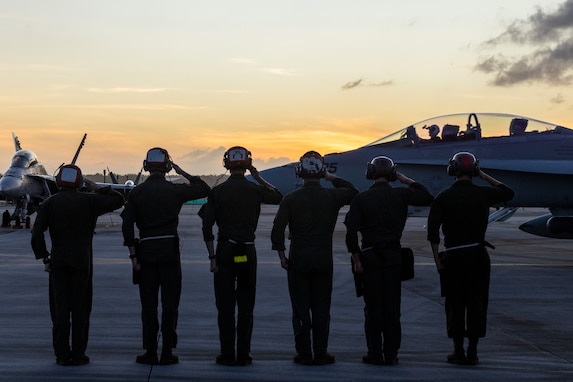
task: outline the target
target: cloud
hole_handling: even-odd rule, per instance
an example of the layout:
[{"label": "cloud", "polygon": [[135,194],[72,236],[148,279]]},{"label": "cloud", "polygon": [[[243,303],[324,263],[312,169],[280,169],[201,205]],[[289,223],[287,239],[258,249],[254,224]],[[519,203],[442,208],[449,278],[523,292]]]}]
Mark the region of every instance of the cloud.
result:
[{"label": "cloud", "polygon": [[64,109],[106,109],[129,110],[145,110],[160,111],[183,110],[204,110],[208,108],[204,106],[193,106],[173,104],[29,104],[22,107],[25,108],[41,108]]},{"label": "cloud", "polygon": [[279,68],[263,68],[262,71],[272,74],[280,75],[285,76],[297,76],[297,74],[293,72],[288,71],[287,69]]},{"label": "cloud", "polygon": [[170,89],[165,88],[130,88],[116,87],[114,88],[89,88],[88,91],[98,93],[149,93],[164,92]]},{"label": "cloud", "polygon": [[282,68],[262,67],[258,65],[257,61],[249,58],[231,58],[230,61],[241,65],[255,65],[259,66],[256,69],[267,73],[284,76],[298,76],[298,74],[289,70]]},{"label": "cloud", "polygon": [[556,104],[562,104],[566,101],[565,100],[562,94],[559,93],[554,97],[550,99],[550,102]]},{"label": "cloud", "polygon": [[555,11],[548,13],[539,8],[535,13],[525,19],[512,22],[500,35],[483,43],[482,48],[490,49],[525,48],[525,52],[515,56],[507,56],[501,53],[489,55],[480,59],[474,70],[493,76],[492,84],[496,86],[510,86],[525,83],[540,83],[563,86],[573,84],[573,21],[573,0],[565,0]]},{"label": "cloud", "polygon": [[376,87],[389,86],[393,85],[393,81],[390,81],[392,80],[375,83],[368,83],[363,79],[359,79],[357,80],[348,82],[340,87],[343,90],[350,90],[359,87]]},{"label": "cloud", "polygon": [[363,79],[359,79],[354,81],[348,82],[341,87],[342,90],[348,90],[361,86]]},{"label": "cloud", "polygon": [[[223,158],[226,148],[222,146],[215,148],[201,148],[195,149],[173,159],[175,163],[179,164],[184,169],[194,174],[209,175],[215,175],[225,173],[225,169],[222,163]],[[286,157],[272,157],[267,159],[257,158],[253,158],[253,163],[259,170],[263,170],[272,167],[283,165],[292,162],[292,160]]]}]

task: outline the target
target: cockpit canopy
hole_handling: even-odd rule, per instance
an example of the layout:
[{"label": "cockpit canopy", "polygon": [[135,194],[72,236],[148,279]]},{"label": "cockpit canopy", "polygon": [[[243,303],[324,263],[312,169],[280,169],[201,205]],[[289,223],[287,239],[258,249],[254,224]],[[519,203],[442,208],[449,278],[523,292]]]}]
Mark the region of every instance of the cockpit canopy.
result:
[{"label": "cockpit canopy", "polygon": [[568,128],[529,118],[509,114],[487,113],[463,113],[441,116],[421,121],[375,141],[365,146],[387,145],[400,146],[423,144],[434,144],[447,141],[478,140],[497,137],[533,134],[573,134],[573,130]]},{"label": "cockpit canopy", "polygon": [[28,150],[20,150],[16,152],[12,158],[11,166],[14,167],[24,168],[28,168],[38,163],[38,159],[36,155],[32,152]]}]

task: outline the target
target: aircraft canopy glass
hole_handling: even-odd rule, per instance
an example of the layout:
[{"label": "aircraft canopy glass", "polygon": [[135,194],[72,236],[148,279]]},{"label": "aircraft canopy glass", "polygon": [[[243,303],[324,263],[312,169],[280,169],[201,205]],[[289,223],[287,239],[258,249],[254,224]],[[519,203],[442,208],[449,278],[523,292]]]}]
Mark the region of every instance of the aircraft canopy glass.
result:
[{"label": "aircraft canopy glass", "polygon": [[424,143],[435,143],[443,141],[470,140],[477,140],[487,138],[522,135],[533,133],[556,134],[573,134],[573,130],[564,127],[533,119],[509,114],[485,113],[464,113],[441,116],[421,121],[366,145],[370,146],[393,143],[399,146]]},{"label": "aircraft canopy glass", "polygon": [[38,163],[38,159],[33,152],[26,150],[20,150],[15,153],[13,157],[11,166],[15,167],[26,168]]}]

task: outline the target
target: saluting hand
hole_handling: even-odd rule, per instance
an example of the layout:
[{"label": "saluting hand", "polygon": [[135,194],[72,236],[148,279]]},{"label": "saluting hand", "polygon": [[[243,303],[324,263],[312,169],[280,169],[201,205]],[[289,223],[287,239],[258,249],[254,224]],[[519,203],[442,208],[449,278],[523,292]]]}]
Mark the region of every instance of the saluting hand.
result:
[{"label": "saluting hand", "polygon": [[328,181],[332,181],[336,176],[332,174],[327,171],[325,173],[324,179]]},{"label": "saluting hand", "polygon": [[415,181],[410,178],[406,176],[400,172],[396,172],[396,174],[397,180],[398,180],[402,183],[407,185],[411,185]]},{"label": "saluting hand", "polygon": [[176,173],[181,175],[182,170],[177,164],[173,163],[172,162],[172,167],[175,171]]},{"label": "saluting hand", "polygon": [[249,171],[253,177],[254,178],[255,178],[259,175],[259,171],[252,165],[249,167],[248,168]]}]

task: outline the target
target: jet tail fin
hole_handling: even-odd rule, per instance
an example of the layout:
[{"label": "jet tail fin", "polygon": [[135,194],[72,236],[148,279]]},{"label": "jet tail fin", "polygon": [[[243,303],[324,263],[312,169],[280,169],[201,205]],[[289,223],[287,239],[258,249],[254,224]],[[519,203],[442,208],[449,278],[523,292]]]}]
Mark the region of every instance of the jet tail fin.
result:
[{"label": "jet tail fin", "polygon": [[142,174],[142,171],[140,171],[137,175],[135,180],[134,183],[136,185],[138,185]]},{"label": "jet tail fin", "polygon": [[118,181],[116,176],[113,172],[109,170],[109,167],[108,169],[108,173],[109,171],[110,178],[113,184],[118,184]]},{"label": "jet tail fin", "polygon": [[15,151],[23,150],[22,149],[20,142],[18,138],[15,134],[16,133],[12,133],[14,143],[15,147]]},{"label": "jet tail fin", "polygon": [[71,164],[75,164],[76,161],[78,157],[80,152],[83,147],[84,146],[87,135],[87,133],[85,133],[81,141],[77,150],[71,163]]}]

